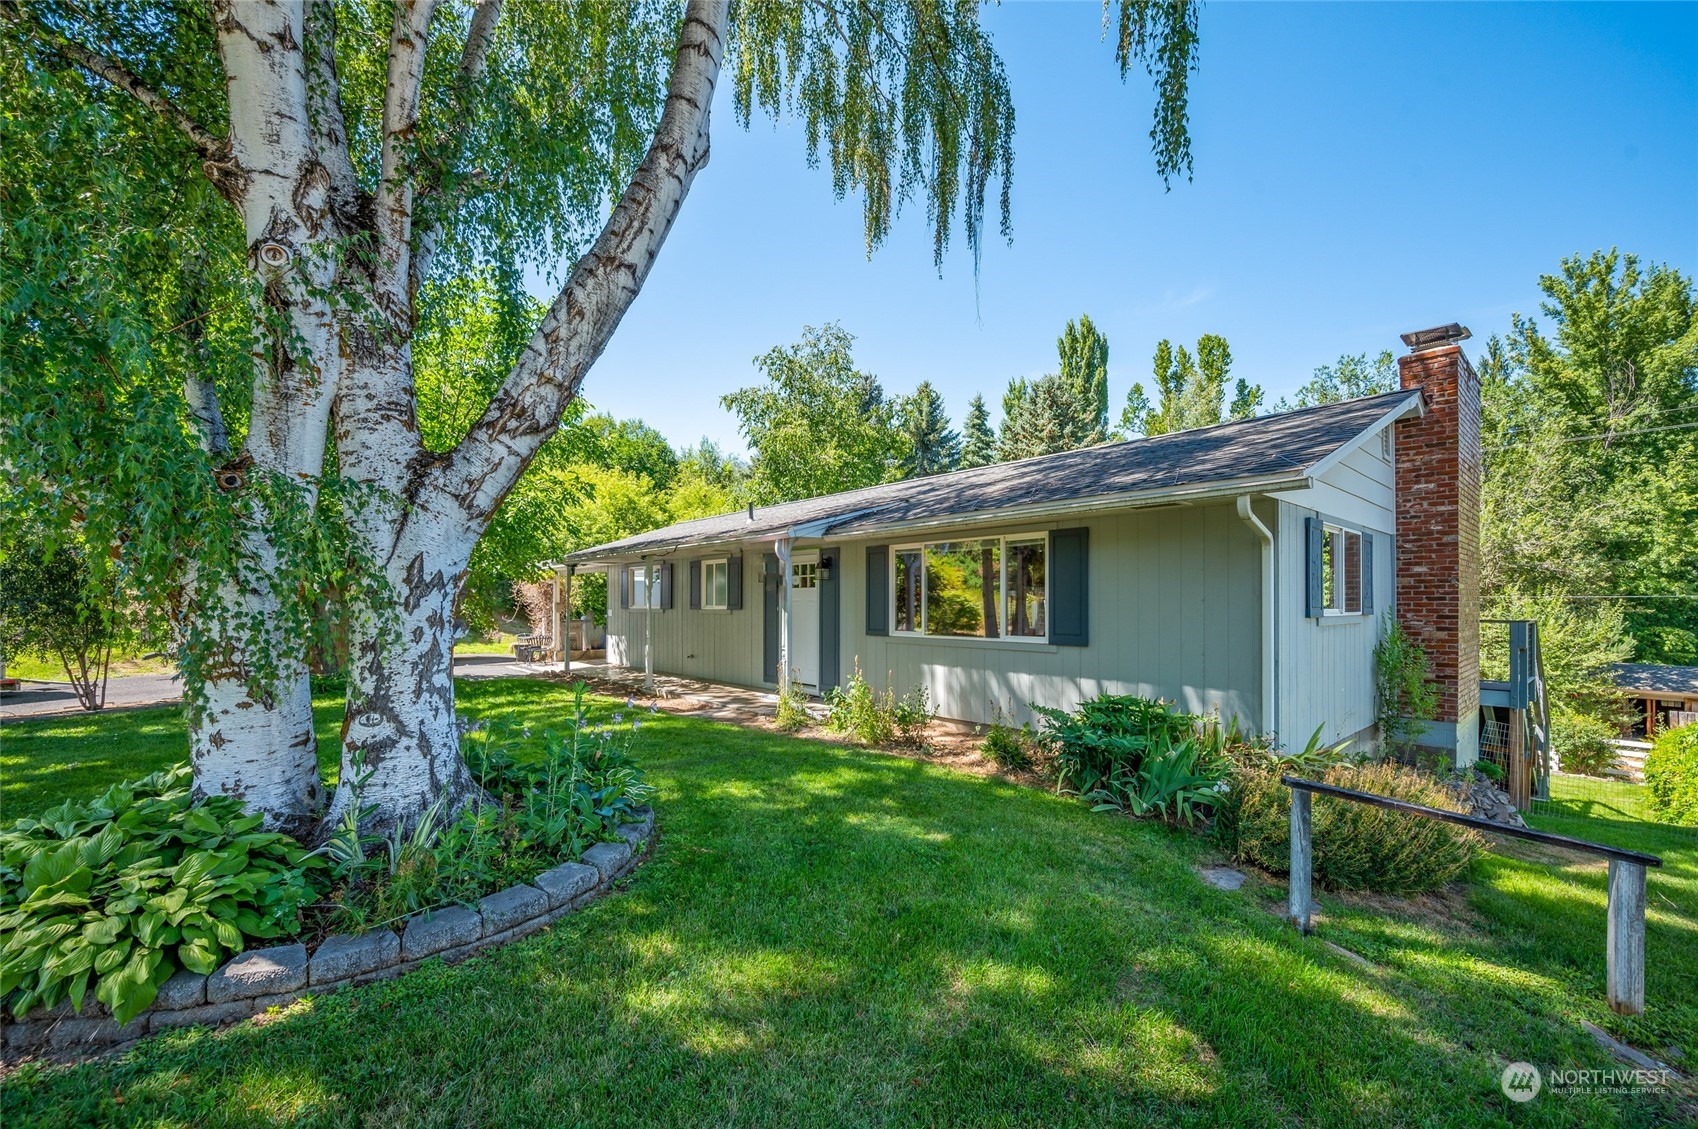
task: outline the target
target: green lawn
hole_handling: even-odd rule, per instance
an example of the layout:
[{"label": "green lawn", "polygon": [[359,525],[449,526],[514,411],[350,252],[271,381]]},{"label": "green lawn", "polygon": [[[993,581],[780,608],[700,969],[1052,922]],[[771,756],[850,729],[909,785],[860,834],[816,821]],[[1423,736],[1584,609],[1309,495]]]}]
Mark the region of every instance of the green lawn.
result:
[{"label": "green lawn", "polygon": [[[1497,1085],[1505,1063],[1524,1059],[1545,1068],[1614,1066],[1576,1024],[1583,1016],[1654,1048],[1672,1040],[1698,1054],[1692,999],[1698,996],[1698,851],[1691,835],[1669,841],[1670,871],[1652,876],[1650,1012],[1642,1023],[1614,1021],[1602,1004],[1603,900],[1594,872],[1495,855],[1478,864],[1466,897],[1377,908],[1323,897],[1320,937],[1299,938],[1276,917],[1281,888],[1254,879],[1236,894],[1202,886],[1192,869],[1212,856],[1198,837],[1104,815],[1039,791],[872,752],[664,715],[645,723],[640,755],[658,788],[659,843],[625,889],[534,937],[454,967],[432,966],[400,980],[311,1000],[263,1025],[157,1036],[121,1057],[75,1068],[24,1068],[5,1082],[0,1117],[6,1125],[720,1125],[1656,1125],[1689,1118],[1669,1097],[1540,1096],[1526,1106],[1510,1104]],[[561,714],[566,688],[511,679],[461,684],[464,711],[540,727]],[[30,725],[6,726],[6,757],[35,760],[75,739],[98,751],[160,715],[133,713],[98,720],[110,737],[45,738]],[[58,768],[19,790],[35,806],[66,786],[93,786],[92,771]],[[1371,957],[1367,970],[1327,948],[1323,936]],[[125,739],[134,762],[172,752]]]}]

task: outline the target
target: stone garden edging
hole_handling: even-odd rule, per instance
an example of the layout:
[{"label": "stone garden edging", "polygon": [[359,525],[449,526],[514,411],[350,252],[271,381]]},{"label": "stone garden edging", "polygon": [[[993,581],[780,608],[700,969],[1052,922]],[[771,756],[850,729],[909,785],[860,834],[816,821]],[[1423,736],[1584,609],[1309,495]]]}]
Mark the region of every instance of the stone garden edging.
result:
[{"label": "stone garden edging", "polygon": [[652,838],[655,822],[653,808],[644,808],[639,821],[618,827],[619,841],[598,843],[587,849],[580,860],[555,866],[526,884],[516,885],[481,898],[476,909],[456,905],[411,915],[396,929],[380,929],[359,935],[330,935],[309,956],[305,944],[295,943],[243,951],[206,976],[180,970],[161,987],[154,1004],[121,1028],[101,1004],[87,997],[80,1015],[66,1001],[51,1009],[36,1009],[20,1020],[0,1018],[4,1057],[9,1063],[29,1054],[90,1052],[128,1043],[148,1034],[187,1026],[231,1024],[312,995],[396,977],[432,958],[457,963],[479,951],[530,935],[609,891],[615,882],[635,869]]}]

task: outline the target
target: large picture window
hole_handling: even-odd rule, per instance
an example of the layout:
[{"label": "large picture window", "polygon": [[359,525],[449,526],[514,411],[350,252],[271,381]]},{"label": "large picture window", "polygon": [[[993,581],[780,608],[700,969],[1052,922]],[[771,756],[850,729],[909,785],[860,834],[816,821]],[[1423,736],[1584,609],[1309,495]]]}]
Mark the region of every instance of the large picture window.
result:
[{"label": "large picture window", "polygon": [[892,553],[893,585],[893,631],[898,634],[1038,641],[1048,638],[1046,566],[1048,541],[1046,535],[1006,538],[983,538],[898,547]]}]

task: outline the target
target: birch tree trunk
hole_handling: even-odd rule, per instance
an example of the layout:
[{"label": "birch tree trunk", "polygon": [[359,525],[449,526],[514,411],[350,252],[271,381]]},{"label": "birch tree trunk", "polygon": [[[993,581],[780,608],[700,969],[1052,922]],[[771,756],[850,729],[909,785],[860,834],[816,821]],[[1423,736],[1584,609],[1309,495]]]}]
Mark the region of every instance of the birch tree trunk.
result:
[{"label": "birch tree trunk", "polygon": [[[352,358],[336,413],[335,439],[344,474],[380,486],[383,500],[359,527],[394,588],[395,610],[356,617],[340,780],[328,817],[332,821],[355,802],[351,784],[366,774],[358,803],[377,808],[368,822],[379,828],[408,823],[440,798],[451,811],[463,805],[475,789],[459,753],[452,678],[452,609],[474,544],[539,447],[556,432],[563,414],[645,280],[696,175],[709,159],[709,113],[722,55],[728,7],[723,0],[688,5],[663,113],[653,143],[594,244],[580,260],[488,409],[458,448],[445,458],[424,452],[418,442],[410,352],[402,346],[355,338],[342,351]],[[409,291],[411,216],[399,192],[380,191],[378,213],[388,279],[378,293],[398,310]],[[412,62],[396,45],[424,42],[421,26],[400,26],[420,14],[397,8],[385,122],[405,129],[412,109],[402,89]],[[435,233],[418,233],[417,244],[431,247]]]},{"label": "birch tree trunk", "polygon": [[310,506],[324,465],[324,438],[338,377],[338,324],[328,295],[337,281],[336,226],[330,209],[331,174],[317,158],[307,104],[305,11],[300,4],[224,2],[214,5],[214,21],[226,79],[231,127],[227,160],[207,162],[206,173],[240,211],[256,297],[253,398],[244,450],[219,474],[220,487],[239,494],[236,504],[246,522],[245,558],[238,575],[207,591],[190,584],[191,629],[210,630],[218,641],[199,696],[189,702],[190,747],[197,795],[224,794],[239,797],[249,810],[266,814],[268,825],[298,832],[311,826],[322,806],[304,639],[279,629],[284,597],[276,581],[281,555],[265,507],[250,491],[258,475],[302,492]]}]

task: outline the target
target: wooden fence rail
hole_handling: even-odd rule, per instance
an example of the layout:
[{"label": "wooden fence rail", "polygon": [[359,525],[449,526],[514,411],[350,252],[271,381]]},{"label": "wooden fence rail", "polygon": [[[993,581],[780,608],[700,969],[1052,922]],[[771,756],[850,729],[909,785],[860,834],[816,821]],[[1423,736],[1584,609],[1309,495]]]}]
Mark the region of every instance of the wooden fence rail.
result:
[{"label": "wooden fence rail", "polygon": [[1642,1015],[1644,1006],[1646,867],[1661,867],[1660,857],[1547,832],[1510,826],[1471,816],[1287,775],[1280,781],[1292,790],[1290,826],[1290,872],[1288,916],[1301,933],[1309,933],[1313,902],[1312,794],[1317,794],[1456,824],[1486,833],[1522,839],[1605,857],[1609,860],[1606,956],[1608,1002],[1613,1011],[1626,1015]]}]

